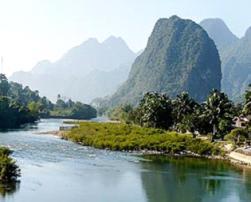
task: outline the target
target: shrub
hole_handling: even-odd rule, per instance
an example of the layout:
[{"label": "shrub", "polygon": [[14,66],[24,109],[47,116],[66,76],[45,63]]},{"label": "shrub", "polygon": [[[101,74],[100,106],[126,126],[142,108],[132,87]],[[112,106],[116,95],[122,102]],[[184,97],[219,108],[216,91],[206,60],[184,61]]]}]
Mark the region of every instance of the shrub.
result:
[{"label": "shrub", "polygon": [[2,147],[0,149],[0,182],[3,183],[7,183],[11,182],[16,181],[19,176],[20,178],[20,170],[16,164],[16,162],[9,156],[11,153],[11,152],[8,148]]},{"label": "shrub", "polygon": [[226,140],[232,141],[237,145],[243,144],[246,140],[248,137],[248,130],[243,128],[236,128],[234,129],[227,135],[225,137]]}]

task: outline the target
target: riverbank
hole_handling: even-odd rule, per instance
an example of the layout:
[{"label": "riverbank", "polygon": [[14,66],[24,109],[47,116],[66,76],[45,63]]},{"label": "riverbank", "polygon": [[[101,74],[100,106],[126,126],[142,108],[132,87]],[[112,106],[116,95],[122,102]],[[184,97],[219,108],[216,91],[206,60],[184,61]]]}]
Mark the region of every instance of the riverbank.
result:
[{"label": "riverbank", "polygon": [[251,167],[251,156],[244,153],[237,152],[239,151],[237,150],[235,151],[233,151],[228,154],[229,159],[232,163],[240,165],[245,165]]},{"label": "riverbank", "polygon": [[54,131],[39,132],[35,132],[34,134],[39,135],[51,135],[56,136],[62,138],[64,133],[65,133],[65,131],[56,130]]},{"label": "riverbank", "polygon": [[[160,129],[144,128],[138,126],[122,124],[117,122],[107,122],[75,121],[69,120],[71,121],[64,121],[64,124],[70,124],[71,130],[58,130],[43,132],[37,132],[36,135],[52,135],[64,139],[72,141],[85,146],[90,146],[95,148],[129,152],[141,155],[167,155],[180,157],[182,156],[215,159],[219,159],[229,161],[234,164],[243,166],[244,165],[251,167],[251,155],[249,158],[245,158],[246,154],[243,153],[241,156],[239,152],[233,151],[231,144],[225,142],[217,143],[212,143],[205,138],[194,138],[190,135],[184,134],[180,134],[173,132],[168,132]],[[248,161],[242,159],[249,159]]]},{"label": "riverbank", "polygon": [[117,151],[128,151],[141,152],[146,154],[153,153],[160,154],[181,155],[213,157],[220,156],[224,154],[218,143],[211,143],[210,141],[197,138],[193,138],[192,135],[186,134],[181,134],[174,132],[167,131],[159,129],[148,128],[140,127],[135,125],[131,125],[119,123],[106,123],[84,122],[78,122],[79,127],[73,128],[72,130],[62,133],[62,138],[73,141],[82,145],[87,146],[91,146],[100,149],[107,149]]}]

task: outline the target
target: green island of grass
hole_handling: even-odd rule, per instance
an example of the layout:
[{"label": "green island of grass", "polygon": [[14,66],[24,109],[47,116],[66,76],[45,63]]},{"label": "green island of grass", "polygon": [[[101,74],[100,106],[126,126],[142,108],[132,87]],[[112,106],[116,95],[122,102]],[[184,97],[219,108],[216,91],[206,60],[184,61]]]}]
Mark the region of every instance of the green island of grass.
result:
[{"label": "green island of grass", "polygon": [[172,132],[160,129],[148,128],[142,127],[135,125],[130,124],[114,123],[106,123],[84,122],[76,123],[80,126],[74,128],[70,131],[63,134],[63,138],[69,140],[76,142],[82,145],[95,147],[101,149],[107,149],[117,151],[138,151],[149,152],[153,151],[161,153],[170,154],[189,154],[193,155],[206,156],[221,155],[222,153],[220,147],[217,143],[213,143],[207,140],[196,138],[189,134],[180,134],[176,132]]}]

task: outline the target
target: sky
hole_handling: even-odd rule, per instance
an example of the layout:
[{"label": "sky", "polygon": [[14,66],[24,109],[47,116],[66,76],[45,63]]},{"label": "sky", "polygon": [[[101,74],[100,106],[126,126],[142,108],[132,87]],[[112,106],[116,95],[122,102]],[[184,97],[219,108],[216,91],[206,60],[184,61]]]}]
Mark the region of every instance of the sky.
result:
[{"label": "sky", "polygon": [[232,31],[239,37],[243,36],[246,30],[251,24],[251,0],[148,0],[0,0],[0,55],[4,60],[3,73],[10,75],[16,71],[29,71],[38,61],[46,59],[53,61],[57,60],[68,50],[73,47],[80,44],[89,38],[95,37],[101,42],[111,35],[122,37],[133,51],[138,51],[144,48],[155,23],[160,18],[167,18],[173,15],[177,15],[183,18],[188,18],[198,22],[206,18],[219,18],[223,19]]}]

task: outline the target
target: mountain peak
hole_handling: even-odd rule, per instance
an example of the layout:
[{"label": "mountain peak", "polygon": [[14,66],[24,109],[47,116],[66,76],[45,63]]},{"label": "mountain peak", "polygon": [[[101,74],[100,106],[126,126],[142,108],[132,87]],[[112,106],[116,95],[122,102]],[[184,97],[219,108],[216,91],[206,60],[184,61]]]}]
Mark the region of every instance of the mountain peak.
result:
[{"label": "mountain peak", "polygon": [[166,93],[169,97],[174,97],[178,94],[184,91],[189,92],[192,97],[198,101],[204,101],[209,92],[214,88],[220,89],[221,74],[220,61],[219,55],[214,43],[200,26],[191,20],[183,19],[173,15],[171,18],[167,19],[163,18],[158,20],[148,41],[147,46],[142,54],[139,55],[132,66],[128,79],[117,91],[111,98],[110,102],[112,106],[126,103],[137,104],[144,93],[151,91]]},{"label": "mountain peak", "polygon": [[100,44],[98,40],[95,38],[88,38],[87,40],[82,43],[82,45],[87,45],[85,44],[91,45],[95,45]]},{"label": "mountain peak", "polygon": [[200,24],[208,24],[213,26],[217,24],[218,25],[222,26],[227,27],[226,23],[221,19],[219,18],[210,18],[202,20]]},{"label": "mountain peak", "polygon": [[251,38],[251,27],[249,27],[246,32],[245,35],[245,37]]},{"label": "mountain peak", "polygon": [[134,55],[133,51],[129,48],[126,42],[120,37],[111,36],[109,37],[105,40],[103,41],[102,45],[103,45],[107,48],[113,50],[119,50],[129,52],[127,53],[132,54]]},{"label": "mountain peak", "polygon": [[168,19],[171,20],[181,20],[181,18],[179,16],[175,15],[172,16]]},{"label": "mountain peak", "polygon": [[109,37],[105,40],[104,40],[102,44],[108,46],[113,47],[111,48],[117,47],[121,47],[119,48],[123,47],[127,47],[128,49],[128,47],[125,41],[120,37],[111,36]]},{"label": "mountain peak", "polygon": [[156,26],[160,26],[164,23],[172,22],[177,21],[182,19],[176,15],[174,15],[169,18],[161,18],[157,21]]},{"label": "mountain peak", "polygon": [[124,41],[121,37],[117,37],[112,35],[110,36],[105,40],[104,41],[103,43],[107,43],[120,42],[124,42]]},{"label": "mountain peak", "polygon": [[33,68],[31,72],[37,74],[42,74],[46,73],[46,72],[48,69],[44,67],[49,67],[53,64],[48,60],[41,60],[43,61],[39,61]]},{"label": "mountain peak", "polygon": [[218,48],[221,49],[232,44],[238,40],[238,39],[231,31],[223,20],[219,18],[209,18],[211,19],[206,19],[202,21],[201,21],[200,25],[206,30],[209,35],[215,42]]}]

